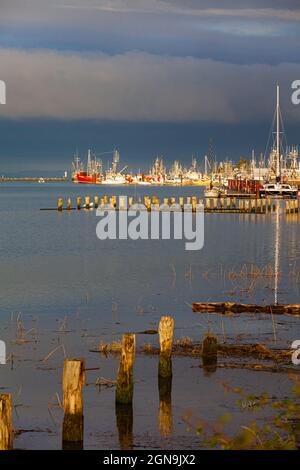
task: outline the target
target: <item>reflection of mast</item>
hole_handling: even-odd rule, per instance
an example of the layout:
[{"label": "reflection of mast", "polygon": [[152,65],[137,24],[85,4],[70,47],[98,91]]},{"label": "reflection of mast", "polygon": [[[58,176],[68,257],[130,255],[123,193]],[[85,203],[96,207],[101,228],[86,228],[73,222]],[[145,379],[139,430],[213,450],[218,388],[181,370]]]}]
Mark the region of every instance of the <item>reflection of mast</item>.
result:
[{"label": "reflection of mast", "polygon": [[278,291],[279,277],[280,271],[279,273],[280,251],[280,221],[279,216],[280,208],[279,203],[276,208],[275,234],[275,241],[274,246],[275,244],[274,265],[274,304],[277,305],[278,303]]}]

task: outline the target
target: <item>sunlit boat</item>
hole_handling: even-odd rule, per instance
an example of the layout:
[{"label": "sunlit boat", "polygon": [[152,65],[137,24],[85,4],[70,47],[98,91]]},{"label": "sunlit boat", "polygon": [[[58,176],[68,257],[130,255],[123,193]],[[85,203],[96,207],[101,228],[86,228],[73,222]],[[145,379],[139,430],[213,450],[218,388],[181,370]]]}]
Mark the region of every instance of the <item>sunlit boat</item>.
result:
[{"label": "sunlit boat", "polygon": [[278,182],[280,183],[272,183],[264,184],[262,188],[259,191],[261,197],[272,196],[282,196],[297,197],[298,193],[298,188],[294,187],[289,184]]}]

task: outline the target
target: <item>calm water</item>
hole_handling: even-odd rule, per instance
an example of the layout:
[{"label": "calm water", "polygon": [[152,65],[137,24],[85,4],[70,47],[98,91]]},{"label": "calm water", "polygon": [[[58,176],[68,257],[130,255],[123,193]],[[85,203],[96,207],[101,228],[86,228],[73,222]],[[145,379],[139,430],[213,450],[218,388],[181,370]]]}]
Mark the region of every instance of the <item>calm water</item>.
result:
[{"label": "calm water", "polygon": [[[227,317],[193,314],[190,307],[193,301],[218,301],[229,300],[266,303],[274,302],[274,275],[250,278],[244,274],[254,266],[274,272],[276,247],[278,248],[279,272],[278,298],[280,302],[299,302],[300,236],[299,216],[271,215],[205,214],[205,241],[203,250],[191,252],[184,251],[184,241],[125,241],[121,240],[99,241],[96,236],[97,218],[94,211],[66,212],[40,211],[40,208],[56,207],[58,197],[71,197],[74,202],[77,195],[114,194],[172,196],[202,194],[202,188],[158,187],[101,188],[60,183],[0,183],[0,235],[1,269],[0,273],[1,325],[0,334],[7,344],[7,354],[15,360],[1,367],[1,387],[14,395],[14,427],[22,432],[15,439],[15,446],[25,448],[60,448],[62,411],[57,405],[57,395],[61,398],[61,377],[64,349],[68,357],[85,357],[87,367],[101,369],[87,372],[87,386],[84,390],[85,410],[85,448],[119,448],[114,402],[114,388],[100,389],[95,384],[98,377],[115,378],[119,358],[106,358],[91,351],[102,341],[118,340],[124,332],[156,328],[161,315],[170,313],[175,319],[175,337],[188,336],[198,342],[209,328],[223,341],[262,342],[270,346],[287,346],[295,339],[300,339],[299,320],[284,316],[272,323],[270,316],[247,316]],[[195,431],[188,432],[185,417],[213,419],[232,407],[232,398],[224,396],[220,383],[227,380],[261,391],[275,388],[279,395],[286,393],[286,378],[276,374],[221,370],[209,376],[197,367],[199,361],[188,358],[174,358],[172,400],[173,430],[168,437],[162,436],[158,424],[157,358],[138,355],[136,361],[133,423],[133,439],[135,448],[192,448],[198,446]],[[137,335],[138,346],[150,342],[157,344],[157,336]],[[44,358],[59,345],[63,345],[44,362]],[[18,325],[23,331],[22,342],[18,341]]]}]

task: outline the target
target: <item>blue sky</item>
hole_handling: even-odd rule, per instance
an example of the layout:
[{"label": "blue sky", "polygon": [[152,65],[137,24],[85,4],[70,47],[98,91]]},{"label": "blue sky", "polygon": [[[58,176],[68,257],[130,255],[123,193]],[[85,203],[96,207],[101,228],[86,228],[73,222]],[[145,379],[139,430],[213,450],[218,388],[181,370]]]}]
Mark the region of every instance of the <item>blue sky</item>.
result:
[{"label": "blue sky", "polygon": [[0,105],[0,173],[19,171],[61,171],[68,166],[76,146],[83,153],[91,146],[97,153],[118,146],[123,160],[135,167],[148,167],[152,158],[158,153],[163,153],[168,161],[178,157],[189,162],[193,153],[201,160],[207,150],[209,138],[213,138],[218,158],[237,158],[241,155],[250,155],[252,148],[258,153],[263,152],[272,118],[276,81],[281,85],[282,106],[290,143],[299,143],[300,108],[291,104],[291,82],[300,78],[300,6],[298,0],[246,0],[242,2],[229,0],[0,0],[0,78],[7,83],[7,105]]}]

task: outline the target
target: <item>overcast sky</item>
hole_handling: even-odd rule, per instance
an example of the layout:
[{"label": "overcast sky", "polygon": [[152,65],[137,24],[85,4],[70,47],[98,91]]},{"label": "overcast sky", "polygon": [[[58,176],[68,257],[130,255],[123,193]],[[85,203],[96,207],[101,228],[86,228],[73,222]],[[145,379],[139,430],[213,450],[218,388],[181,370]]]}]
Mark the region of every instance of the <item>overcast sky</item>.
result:
[{"label": "overcast sky", "polygon": [[[117,144],[127,161],[146,160],[161,149],[169,160],[179,156],[189,160],[193,152],[201,157],[207,148],[209,139],[212,135],[221,158],[249,153],[252,148],[262,152],[263,140],[262,125],[267,138],[273,112],[276,82],[281,86],[282,107],[288,132],[288,139],[292,144],[297,138],[300,121],[300,108],[291,104],[291,82],[300,78],[300,4],[299,0],[117,0],[0,0],[0,79],[5,80],[7,87],[7,105],[0,105],[0,129],[2,143],[0,147],[0,163],[5,171],[20,165],[33,167],[36,156],[41,167],[61,168],[67,165],[73,151],[79,142],[82,152],[92,145],[100,152]],[[180,146],[169,137],[178,133],[182,123]],[[234,140],[243,128],[244,138],[237,146]],[[63,139],[56,140],[58,129],[62,130]],[[135,140],[135,128],[144,138]],[[232,145],[228,138],[228,128],[232,134]],[[24,141],[24,128],[28,132]],[[138,140],[139,150],[134,146]]]}]

